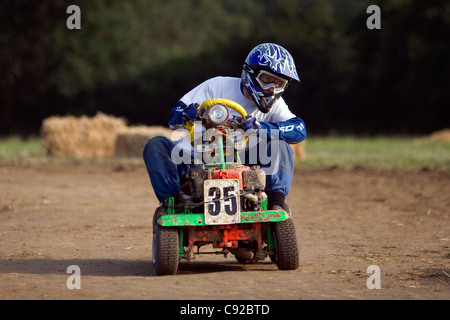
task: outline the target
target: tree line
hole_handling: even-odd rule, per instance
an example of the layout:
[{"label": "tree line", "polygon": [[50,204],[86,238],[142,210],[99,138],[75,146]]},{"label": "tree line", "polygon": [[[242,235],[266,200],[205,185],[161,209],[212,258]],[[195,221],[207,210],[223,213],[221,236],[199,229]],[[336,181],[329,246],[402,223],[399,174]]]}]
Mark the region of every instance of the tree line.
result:
[{"label": "tree line", "polygon": [[[217,75],[240,76],[243,61],[252,48],[261,42],[275,42],[287,48],[293,54],[302,83],[292,85],[283,96],[295,114],[304,119],[310,134],[423,134],[449,126],[449,109],[447,105],[449,85],[449,44],[450,4],[443,0],[428,1],[414,0],[270,0],[221,1],[197,0],[60,1],[2,0],[0,7],[0,135],[18,134],[25,135],[38,134],[43,119],[52,115],[93,115],[99,111],[128,119],[130,124],[165,125],[171,108],[188,91],[204,80]],[[369,29],[366,23],[369,15],[366,11],[369,5],[377,5],[381,12],[380,29]],[[74,4],[80,8],[80,29],[69,29],[66,24],[69,16],[65,9]]]}]

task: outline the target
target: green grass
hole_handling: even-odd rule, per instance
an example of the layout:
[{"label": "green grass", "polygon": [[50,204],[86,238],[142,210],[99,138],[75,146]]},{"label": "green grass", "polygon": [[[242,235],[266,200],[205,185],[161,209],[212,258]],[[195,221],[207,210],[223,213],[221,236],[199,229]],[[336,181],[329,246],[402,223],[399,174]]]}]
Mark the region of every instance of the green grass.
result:
[{"label": "green grass", "polygon": [[[315,168],[328,168],[336,166],[344,168],[365,167],[377,169],[402,169],[411,170],[424,169],[450,171],[450,142],[438,141],[433,141],[417,138],[393,137],[360,138],[352,137],[309,137],[306,142],[306,160],[297,163],[297,166]],[[45,154],[41,139],[37,137],[24,140],[17,137],[0,138],[0,162],[37,161],[41,162],[62,161],[76,161],[72,158],[60,158],[50,157]],[[120,159],[120,161],[136,161],[136,159]]]},{"label": "green grass", "polygon": [[27,139],[22,139],[18,137],[11,137],[7,138],[0,138],[0,161],[6,161],[26,159],[35,158],[41,158],[46,156],[45,151],[43,147],[41,139],[36,137]]},{"label": "green grass", "polygon": [[392,137],[359,138],[351,137],[326,137],[308,138],[306,142],[306,160],[300,163],[300,165],[311,167],[328,167],[337,166],[345,168],[362,167],[366,167],[378,169],[436,169],[446,171],[450,170],[450,142],[440,141],[430,141],[426,139],[416,138]]}]

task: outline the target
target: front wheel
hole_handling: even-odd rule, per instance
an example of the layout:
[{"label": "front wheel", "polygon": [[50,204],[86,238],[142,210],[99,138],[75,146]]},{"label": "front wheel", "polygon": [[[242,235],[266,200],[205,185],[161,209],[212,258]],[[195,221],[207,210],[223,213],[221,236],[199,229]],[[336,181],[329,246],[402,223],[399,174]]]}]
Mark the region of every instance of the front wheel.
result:
[{"label": "front wheel", "polygon": [[154,268],[156,275],[174,275],[178,272],[179,256],[179,238],[178,229],[176,228],[163,227],[156,222],[156,213],[153,220],[153,232],[152,253],[152,257]]},{"label": "front wheel", "polygon": [[273,258],[277,264],[278,268],[281,270],[294,270],[298,268],[299,264],[299,253],[297,236],[295,226],[292,219],[289,219],[275,223],[273,232],[276,248],[276,254]]}]

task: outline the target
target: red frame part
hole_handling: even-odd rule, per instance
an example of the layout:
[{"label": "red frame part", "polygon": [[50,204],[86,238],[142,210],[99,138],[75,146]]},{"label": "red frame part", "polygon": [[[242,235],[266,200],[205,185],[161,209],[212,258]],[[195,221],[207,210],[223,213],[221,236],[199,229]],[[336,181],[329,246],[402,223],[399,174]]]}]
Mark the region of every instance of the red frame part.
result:
[{"label": "red frame part", "polygon": [[258,244],[258,248],[262,246],[262,223],[255,223],[253,224],[236,224],[212,226],[197,226],[187,227],[188,235],[188,244],[189,248],[193,248],[196,242],[208,243],[212,243],[214,248],[238,248],[238,241],[256,241]]}]

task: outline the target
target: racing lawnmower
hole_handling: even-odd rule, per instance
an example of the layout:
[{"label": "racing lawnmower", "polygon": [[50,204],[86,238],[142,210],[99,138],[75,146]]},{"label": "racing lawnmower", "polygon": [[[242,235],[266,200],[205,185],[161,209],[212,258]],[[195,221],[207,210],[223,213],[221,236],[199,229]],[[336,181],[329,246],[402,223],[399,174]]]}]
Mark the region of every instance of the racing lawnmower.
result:
[{"label": "racing lawnmower", "polygon": [[[152,256],[155,273],[159,275],[173,275],[177,273],[180,260],[194,261],[196,255],[205,254],[234,255],[238,262],[245,264],[264,260],[267,256],[282,270],[293,270],[298,268],[299,262],[298,243],[291,210],[288,205],[282,210],[267,210],[267,196],[264,190],[266,181],[265,171],[258,166],[247,166],[242,164],[238,152],[248,145],[248,136],[243,135],[239,138],[233,132],[244,132],[238,128],[247,115],[245,109],[240,105],[230,100],[222,99],[210,99],[201,104],[199,116],[203,130],[203,139],[207,142],[194,145],[197,151],[203,154],[202,160],[191,164],[186,183],[182,186],[180,196],[168,198],[156,211],[153,218],[153,233]],[[195,124],[187,122],[186,126],[191,143],[196,139],[195,134]],[[212,245],[213,251],[200,251],[200,247]],[[240,115],[230,119],[230,109],[235,111]]]}]

